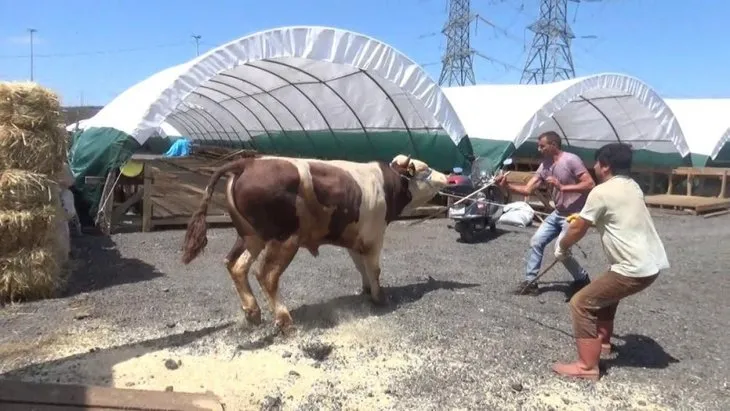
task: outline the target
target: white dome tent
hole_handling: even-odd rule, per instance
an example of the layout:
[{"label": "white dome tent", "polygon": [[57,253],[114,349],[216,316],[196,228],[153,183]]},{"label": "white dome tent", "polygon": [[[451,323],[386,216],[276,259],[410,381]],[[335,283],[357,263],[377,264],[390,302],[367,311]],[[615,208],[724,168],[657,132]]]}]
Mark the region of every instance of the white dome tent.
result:
[{"label": "white dome tent", "polygon": [[[714,162],[730,163],[730,155],[720,156],[721,152],[730,139],[730,99],[723,98],[715,99],[664,99],[675,114],[686,136],[692,156],[692,165],[696,167],[702,167]],[[724,152],[729,151],[726,147]]]},{"label": "white dome tent", "polygon": [[279,28],[255,33],[230,42],[188,61],[157,73],[126,90],[85,123],[86,130],[76,137],[71,151],[71,168],[78,183],[89,173],[102,176],[113,165],[124,161],[153,135],[163,122],[167,122],[184,135],[203,144],[213,144],[302,157],[337,158],[359,161],[391,158],[397,153],[411,154],[438,169],[448,169],[465,163],[471,153],[464,127],[441,89],[420,66],[387,44],[361,34],[335,28],[302,26]]},{"label": "white dome tent", "polygon": [[453,105],[467,130],[475,155],[493,156],[497,162],[517,151],[528,151],[538,135],[547,130],[554,130],[562,136],[565,149],[576,152],[585,157],[604,144],[619,141],[631,144],[637,152],[636,163],[662,164],[683,163],[690,150],[681,127],[672,111],[658,94],[638,79],[626,75],[608,73],[594,75],[540,85],[484,85],[444,88],[445,93]]},{"label": "white dome tent", "polygon": [[[465,132],[457,116],[439,87],[422,68],[392,47],[362,34],[326,27],[286,27],[256,33],[230,42],[190,61],[164,70],[129,88],[86,122],[85,128],[110,128],[123,132],[142,145],[164,121],[191,138],[216,144],[247,145],[265,150],[331,157],[385,156],[381,147],[384,138],[390,138],[388,153],[408,151],[428,161],[428,153],[422,154],[433,142],[418,142],[416,134],[434,136],[442,129],[455,146],[465,137]],[[357,147],[343,148],[343,140],[356,136]],[[391,133],[385,137],[379,137],[383,132]]]}]

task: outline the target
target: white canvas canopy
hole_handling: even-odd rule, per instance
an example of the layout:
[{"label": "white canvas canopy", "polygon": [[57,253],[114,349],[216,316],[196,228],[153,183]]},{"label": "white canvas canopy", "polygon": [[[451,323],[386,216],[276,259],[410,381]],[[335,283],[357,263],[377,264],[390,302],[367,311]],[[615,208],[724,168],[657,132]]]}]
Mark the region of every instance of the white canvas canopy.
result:
[{"label": "white canvas canopy", "polygon": [[202,138],[230,139],[235,138],[247,140],[275,132],[294,130],[340,130],[366,132],[370,130],[444,130],[456,145],[466,134],[455,112],[439,87],[420,66],[392,47],[364,35],[336,28],[304,26],[279,28],[260,32],[229,42],[190,61],[159,72],[123,92],[86,123],[86,127],[109,127],[125,132],[142,144],[165,121],[186,135]]},{"label": "white canvas canopy", "polygon": [[686,137],[691,153],[697,157],[698,166],[702,165],[708,159],[715,159],[723,147],[730,139],[730,99],[665,99],[665,101],[677,117],[680,125]]},{"label": "white canvas canopy", "polygon": [[444,88],[445,93],[458,113],[473,144],[478,145],[478,139],[509,143],[516,147],[548,130],[554,130],[564,137],[564,145],[590,149],[595,149],[607,143],[619,141],[632,144],[635,150],[642,149],[660,153],[678,153],[683,157],[689,153],[689,147],[678,121],[663,99],[647,85],[635,78],[619,74],[598,74],[542,85],[484,85]]}]

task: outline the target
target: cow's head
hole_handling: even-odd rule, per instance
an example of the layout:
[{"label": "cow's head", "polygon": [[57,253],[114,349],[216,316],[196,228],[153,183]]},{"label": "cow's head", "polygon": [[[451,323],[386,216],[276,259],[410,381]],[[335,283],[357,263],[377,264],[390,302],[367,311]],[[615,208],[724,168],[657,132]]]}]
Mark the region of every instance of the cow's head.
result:
[{"label": "cow's head", "polygon": [[424,162],[405,155],[397,155],[390,163],[391,167],[403,177],[407,181],[409,190],[412,198],[406,209],[411,209],[422,205],[430,200],[442,189],[448,185],[447,176],[431,168]]}]

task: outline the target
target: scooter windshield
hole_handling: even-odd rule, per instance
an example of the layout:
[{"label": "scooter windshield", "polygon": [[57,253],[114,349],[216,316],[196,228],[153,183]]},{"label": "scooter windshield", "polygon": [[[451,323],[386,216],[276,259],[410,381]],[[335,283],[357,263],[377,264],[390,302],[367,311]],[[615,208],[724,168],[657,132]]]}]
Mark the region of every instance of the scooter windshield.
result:
[{"label": "scooter windshield", "polygon": [[484,157],[477,157],[472,164],[471,177],[472,181],[478,181],[487,180],[492,177],[494,169],[494,165],[488,158]]}]

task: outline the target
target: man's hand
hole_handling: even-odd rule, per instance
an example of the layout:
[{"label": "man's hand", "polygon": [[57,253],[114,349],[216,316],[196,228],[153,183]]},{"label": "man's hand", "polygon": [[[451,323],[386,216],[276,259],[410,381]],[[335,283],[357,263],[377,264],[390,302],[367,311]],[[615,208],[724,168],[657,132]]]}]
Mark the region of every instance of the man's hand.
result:
[{"label": "man's hand", "polygon": [[562,190],[562,185],[557,178],[553,176],[550,176],[545,179],[545,180],[548,184],[552,185],[560,191]]},{"label": "man's hand", "polygon": [[577,218],[578,220],[579,215],[578,213],[574,213],[570,215],[566,218],[567,223],[570,224],[576,220]]},{"label": "man's hand", "polygon": [[497,185],[501,187],[506,187],[508,183],[505,174],[499,174],[495,179],[496,186]]},{"label": "man's hand", "polygon": [[564,250],[561,248],[559,242],[556,245],[554,255],[556,259],[560,261],[564,261],[565,260],[571,256],[571,252],[570,249]]}]

